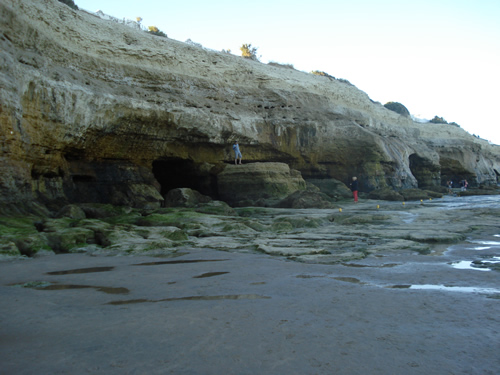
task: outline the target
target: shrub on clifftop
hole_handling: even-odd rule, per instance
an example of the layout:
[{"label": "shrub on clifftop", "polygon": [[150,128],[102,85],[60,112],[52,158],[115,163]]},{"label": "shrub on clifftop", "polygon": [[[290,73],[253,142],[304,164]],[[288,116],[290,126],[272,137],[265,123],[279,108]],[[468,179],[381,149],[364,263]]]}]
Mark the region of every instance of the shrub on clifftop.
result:
[{"label": "shrub on clifftop", "polygon": [[406,107],[400,103],[396,102],[389,102],[385,104],[384,103],[384,107],[399,114],[403,116],[408,117],[410,116],[410,113]]},{"label": "shrub on clifftop", "polygon": [[156,27],[157,26],[149,26],[148,29],[148,33],[158,36],[163,37],[167,37],[167,35]]},{"label": "shrub on clifftop", "polygon": [[442,117],[435,116],[435,117],[428,122],[432,123],[443,124],[448,124],[448,122]]},{"label": "shrub on clifftop", "polygon": [[77,5],[75,4],[73,0],[58,0],[58,1],[67,5],[72,8],[72,9],[77,10],[79,9]]},{"label": "shrub on clifftop", "polygon": [[331,79],[335,79],[336,78],[323,71],[314,70],[310,72],[311,74],[320,76],[324,76]]},{"label": "shrub on clifftop", "polygon": [[259,61],[259,59],[257,55],[257,47],[252,47],[252,45],[250,44],[243,44],[240,48],[241,53],[244,58],[247,58],[255,61]]}]

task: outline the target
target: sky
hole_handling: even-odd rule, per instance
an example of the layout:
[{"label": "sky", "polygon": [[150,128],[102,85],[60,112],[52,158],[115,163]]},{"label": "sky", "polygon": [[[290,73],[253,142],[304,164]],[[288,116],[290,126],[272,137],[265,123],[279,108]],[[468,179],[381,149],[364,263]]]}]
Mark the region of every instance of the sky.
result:
[{"label": "sky", "polygon": [[274,62],[293,65],[295,69],[306,72],[319,70],[337,78],[346,79],[368,95],[373,100],[383,104],[392,101],[401,103],[417,118],[430,120],[436,115],[456,124],[468,132],[500,146],[500,117],[497,112],[500,102],[500,0],[321,0],[298,1],[294,0],[255,0],[251,2],[234,0],[106,0],[74,0],[79,7],[94,12],[98,10],[118,18],[134,19],[141,17],[143,26],[156,26],[170,38],[184,42],[189,39],[215,51],[229,50],[236,55],[241,56],[240,47],[244,44],[252,44],[263,63]]}]

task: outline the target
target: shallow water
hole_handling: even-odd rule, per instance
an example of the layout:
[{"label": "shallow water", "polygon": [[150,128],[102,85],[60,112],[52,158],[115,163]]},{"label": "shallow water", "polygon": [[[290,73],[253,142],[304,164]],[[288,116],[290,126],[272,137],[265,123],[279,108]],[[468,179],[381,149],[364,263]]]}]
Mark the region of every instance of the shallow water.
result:
[{"label": "shallow water", "polygon": [[436,204],[440,205],[442,209],[455,209],[486,208],[490,208],[493,206],[499,207],[500,203],[500,195],[486,195],[482,196],[469,196],[465,197],[445,196],[439,201],[432,201]]},{"label": "shallow water", "polygon": [[483,271],[491,271],[491,269],[486,268],[482,268],[474,267],[472,262],[470,261],[458,261],[460,262],[455,262],[451,264],[453,268],[460,269],[472,270]]}]

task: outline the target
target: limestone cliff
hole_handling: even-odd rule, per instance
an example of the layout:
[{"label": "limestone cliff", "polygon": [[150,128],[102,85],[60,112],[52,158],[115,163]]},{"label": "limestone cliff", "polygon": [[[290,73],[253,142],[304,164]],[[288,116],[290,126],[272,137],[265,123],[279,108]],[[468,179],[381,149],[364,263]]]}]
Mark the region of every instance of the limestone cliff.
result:
[{"label": "limestone cliff", "polygon": [[83,11],[75,11],[55,0],[3,0],[0,4],[0,206],[4,209],[27,207],[34,201],[55,208],[67,202],[100,202],[140,206],[157,205],[167,191],[177,187],[190,187],[217,198],[217,176],[233,158],[231,143],[238,139],[246,162],[282,162],[301,172],[305,179],[336,179],[346,183],[353,174],[359,176],[361,189],[366,191],[385,186],[404,188],[441,184],[442,180],[467,178],[472,185],[496,183],[500,167],[500,147],[491,145],[452,125],[420,124],[372,102],[366,94],[348,83],[279,66],[272,66],[153,35],[127,26],[104,20]]}]

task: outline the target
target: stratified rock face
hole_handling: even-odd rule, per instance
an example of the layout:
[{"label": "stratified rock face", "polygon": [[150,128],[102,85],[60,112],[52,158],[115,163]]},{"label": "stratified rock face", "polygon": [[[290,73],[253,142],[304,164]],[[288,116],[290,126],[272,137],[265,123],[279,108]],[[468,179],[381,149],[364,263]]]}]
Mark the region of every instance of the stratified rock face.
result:
[{"label": "stratified rock face", "polygon": [[306,184],[299,171],[291,170],[287,164],[283,163],[253,163],[251,164],[234,165],[228,164],[226,167],[218,176],[218,189],[221,199],[233,205],[239,206],[246,205],[253,205],[260,200],[279,200],[299,190],[305,190]]},{"label": "stratified rock face", "polygon": [[467,178],[470,184],[495,183],[500,169],[500,149],[469,135],[458,127],[440,124],[419,124],[371,101],[365,93],[345,82],[277,66],[273,66],[155,36],[115,22],[103,20],[82,10],[76,11],[55,0],[1,0],[0,10],[0,208],[13,211],[42,203],[52,210],[71,202],[96,202],[140,206],[158,206],[165,193],[174,188],[189,187],[217,199],[217,177],[226,162],[233,160],[231,145],[234,140],[239,140],[245,162],[282,162],[301,172],[305,179],[331,179],[348,182],[354,174],[359,178],[361,190],[368,191],[385,187],[408,188],[441,184],[443,180]]}]

